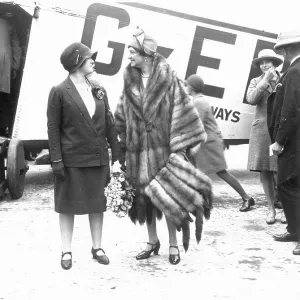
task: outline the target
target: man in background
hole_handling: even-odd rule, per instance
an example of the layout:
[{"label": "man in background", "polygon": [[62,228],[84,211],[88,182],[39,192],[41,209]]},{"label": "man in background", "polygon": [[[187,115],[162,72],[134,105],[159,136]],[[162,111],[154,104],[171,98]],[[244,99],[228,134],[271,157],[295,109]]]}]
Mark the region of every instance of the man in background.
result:
[{"label": "man in background", "polygon": [[13,15],[7,12],[0,14],[0,136],[8,136],[10,128],[9,127],[12,121],[13,116],[11,108],[11,101],[9,98],[11,91],[11,80],[16,78],[17,72],[20,68],[22,49],[20,45],[20,41],[18,37],[15,29],[13,25],[12,19]]},{"label": "man in background", "polygon": [[273,145],[272,150],[275,155],[278,155],[278,192],[287,220],[287,231],[282,234],[273,234],[274,240],[283,242],[296,241],[297,245],[293,252],[296,255],[300,255],[300,30],[282,33],[278,37],[277,42],[274,48],[281,50],[285,60],[291,63],[277,85],[275,98],[271,115],[268,126]]}]

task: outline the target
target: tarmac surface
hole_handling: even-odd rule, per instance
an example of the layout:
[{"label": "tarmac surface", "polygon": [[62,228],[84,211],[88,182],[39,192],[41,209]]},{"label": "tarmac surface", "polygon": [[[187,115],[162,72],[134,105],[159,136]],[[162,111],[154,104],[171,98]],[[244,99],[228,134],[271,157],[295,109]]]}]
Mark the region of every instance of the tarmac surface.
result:
[{"label": "tarmac surface", "polygon": [[238,194],[216,176],[212,176],[215,199],[210,221],[205,221],[201,243],[196,243],[193,224],[191,226],[191,239],[189,251],[185,253],[181,244],[181,234],[178,232],[181,260],[180,265],[172,266],[168,260],[168,237],[166,224],[164,219],[158,223],[158,232],[161,244],[159,256],[151,256],[148,260],[136,261],[135,256],[145,245],[147,234],[145,226],[135,225],[127,218],[118,218],[111,212],[105,212],[102,246],[110,259],[110,266],[99,265],[91,256],[91,240],[87,216],[76,216],[72,248],[73,258],[73,267],[68,272],[60,268],[61,249],[58,216],[53,210],[53,179],[50,166],[31,165],[27,174],[24,195],[20,200],[12,201],[8,193],[0,203],[0,234],[1,238],[0,257],[0,299],[10,300],[29,299],[155,299],[229,299],[299,299],[300,257],[291,254],[296,243],[281,243],[273,240],[271,234],[285,231],[286,225],[281,224],[279,220],[273,225],[267,225],[265,221],[267,210],[267,206],[258,174],[245,171],[247,158],[247,146],[236,146],[225,152],[229,169],[240,181],[248,193],[255,198],[256,204],[251,211],[244,213],[239,212],[241,200]]}]

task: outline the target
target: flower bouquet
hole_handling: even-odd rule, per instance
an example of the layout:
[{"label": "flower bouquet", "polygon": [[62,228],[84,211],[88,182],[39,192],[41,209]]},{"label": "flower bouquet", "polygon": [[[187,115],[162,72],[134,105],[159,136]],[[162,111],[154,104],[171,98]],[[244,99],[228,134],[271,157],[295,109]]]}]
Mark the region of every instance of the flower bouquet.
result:
[{"label": "flower bouquet", "polygon": [[104,194],[107,200],[107,208],[113,212],[119,217],[125,217],[131,207],[133,202],[133,198],[135,194],[135,190],[126,178],[126,174],[122,171],[119,162],[115,162],[112,167],[112,169],[110,181],[104,191]]}]

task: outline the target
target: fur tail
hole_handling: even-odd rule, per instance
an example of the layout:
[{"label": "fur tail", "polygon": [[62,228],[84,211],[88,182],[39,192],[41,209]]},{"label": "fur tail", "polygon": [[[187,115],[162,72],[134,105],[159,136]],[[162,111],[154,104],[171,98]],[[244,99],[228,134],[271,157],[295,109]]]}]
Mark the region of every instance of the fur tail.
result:
[{"label": "fur tail", "polygon": [[190,235],[190,222],[189,220],[185,220],[182,225],[182,238],[183,246],[186,253],[189,247]]},{"label": "fur tail", "polygon": [[195,233],[197,242],[198,244],[200,241],[202,236],[203,224],[203,215],[204,217],[203,209],[199,208],[197,208],[196,211],[196,219],[195,226],[196,224],[196,229]]},{"label": "fur tail", "polygon": [[213,200],[214,196],[212,192],[211,191],[204,196],[205,201],[205,205],[203,205],[204,209],[204,215],[205,219],[209,220],[210,218],[211,211],[213,207]]}]

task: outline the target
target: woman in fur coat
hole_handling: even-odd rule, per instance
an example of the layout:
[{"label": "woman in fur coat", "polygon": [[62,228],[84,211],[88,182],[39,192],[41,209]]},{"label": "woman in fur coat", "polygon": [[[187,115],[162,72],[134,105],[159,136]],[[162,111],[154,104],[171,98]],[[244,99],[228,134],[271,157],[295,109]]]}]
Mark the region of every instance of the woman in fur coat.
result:
[{"label": "woman in fur coat", "polygon": [[[157,44],[154,38],[145,34],[140,28],[128,46],[130,63],[124,71],[124,88],[115,113],[115,121],[123,157],[119,163],[126,163],[126,172],[136,190],[135,200],[129,214],[132,221],[142,224],[146,221],[147,225],[149,240],[145,249],[137,255],[136,259],[146,259],[153,253],[158,254],[160,244],[156,229],[156,218],[160,219],[163,213],[153,205],[150,198],[145,194],[145,188],[155,176],[166,164],[171,153],[175,153],[188,151],[195,152],[206,138],[206,134],[198,114],[184,88],[183,82],[170,67],[165,58],[156,52]],[[174,224],[170,219],[166,218],[169,234],[169,260],[171,264],[178,264],[180,260],[179,250],[177,245],[176,228]]]}]

